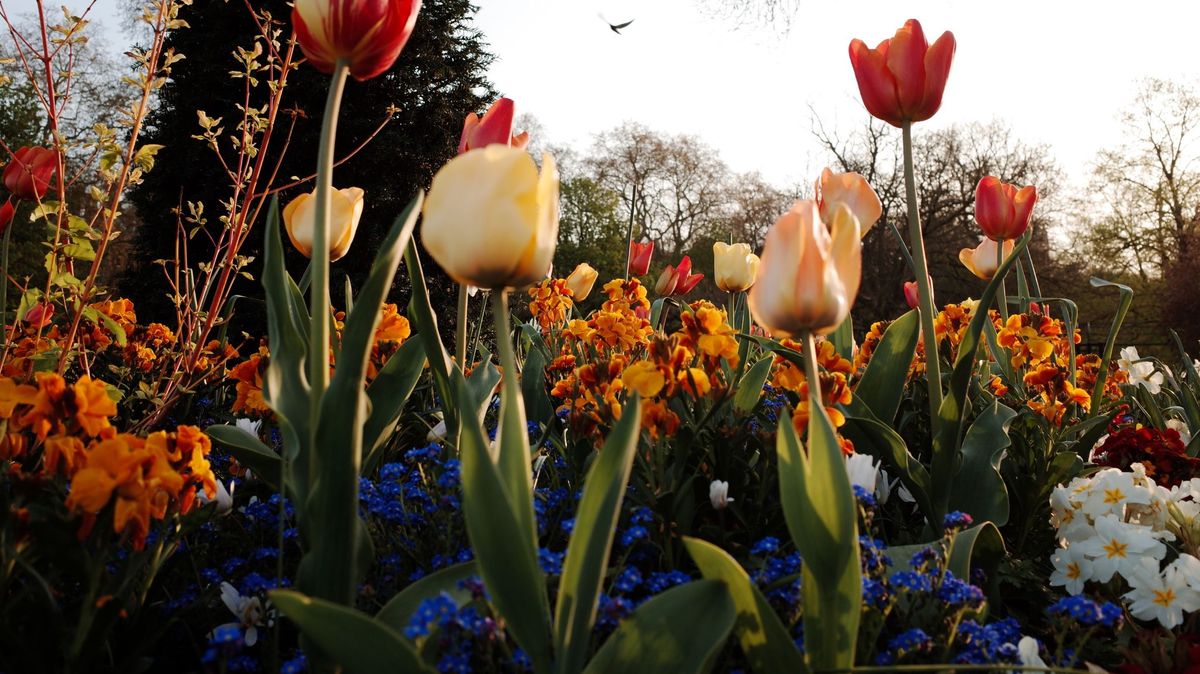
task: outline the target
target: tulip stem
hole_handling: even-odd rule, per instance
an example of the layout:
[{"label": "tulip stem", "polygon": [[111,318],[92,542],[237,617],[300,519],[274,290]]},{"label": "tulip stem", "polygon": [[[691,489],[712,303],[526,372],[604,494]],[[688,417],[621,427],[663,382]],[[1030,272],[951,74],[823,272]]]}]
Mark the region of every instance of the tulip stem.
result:
[{"label": "tulip stem", "polygon": [[[1032,289],[1033,296],[1041,300],[1042,295],[1032,256],[1030,250],[1032,246],[1027,246],[1022,250],[1022,255],[1027,264],[1029,275],[1029,279]],[[1043,306],[1043,312],[1047,311]]]},{"label": "tulip stem", "polygon": [[810,419],[816,414],[816,410],[823,407],[819,375],[815,337],[812,332],[806,332],[802,337],[806,377],[809,394],[809,415]]},{"label": "tulip stem", "polygon": [[459,368],[466,372],[466,358],[468,327],[469,318],[468,313],[469,307],[468,300],[469,296],[467,284],[458,284],[456,335],[456,358]]},{"label": "tulip stem", "polygon": [[[1002,320],[1006,323],[1008,319],[1007,295],[1003,276],[1000,280],[997,292],[997,302],[1000,315]],[[1004,240],[997,243],[997,274],[1004,261]]]},{"label": "tulip stem", "polygon": [[898,242],[902,256],[915,275],[916,271],[916,265],[906,243],[905,242],[903,236],[894,222],[888,218],[887,224]]},{"label": "tulip stem", "polygon": [[627,261],[624,279],[628,280],[631,275],[631,269],[633,249],[634,224],[635,220],[637,192],[637,183],[634,181],[632,192],[630,207],[630,217],[627,230]]},{"label": "tulip stem", "polygon": [[917,200],[910,121],[905,121],[902,126],[907,209],[910,229],[911,248],[918,291],[921,325],[923,335],[926,363],[926,373],[932,430],[935,438],[940,427],[939,414],[943,397],[940,367],[934,323],[934,306]]},{"label": "tulip stem", "polygon": [[[329,238],[333,161],[337,124],[341,100],[349,65],[344,61],[338,61],[332,74],[322,124],[318,153],[310,295],[310,348],[309,352],[310,416],[314,448],[321,402],[329,381],[330,315],[330,293],[329,270],[330,246]],[[315,463],[316,452],[310,453]]]}]

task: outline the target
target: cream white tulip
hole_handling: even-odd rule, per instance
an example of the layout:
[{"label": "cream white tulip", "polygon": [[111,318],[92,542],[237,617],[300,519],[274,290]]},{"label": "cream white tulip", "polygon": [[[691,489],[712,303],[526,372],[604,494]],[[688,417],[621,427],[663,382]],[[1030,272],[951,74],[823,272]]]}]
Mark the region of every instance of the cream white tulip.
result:
[{"label": "cream white tulip", "polygon": [[718,288],[727,292],[739,292],[747,290],[753,285],[761,261],[759,257],[752,252],[750,247],[747,243],[728,244],[721,242],[715,242],[713,246],[714,260],[714,279]]},{"label": "cream white tulip", "polygon": [[532,157],[520,149],[497,144],[464,153],[449,161],[434,177],[425,201],[421,235],[425,248],[439,265],[458,283],[489,289],[509,289],[525,287],[544,279],[551,266],[557,239],[559,207],[559,182],[554,160],[550,155],[544,155],[541,175]]},{"label": "cream white tulip", "polygon": [[[352,187],[343,189],[335,189],[330,192],[330,230],[328,238],[330,246],[330,261],[337,261],[347,253],[352,243],[364,206],[364,191],[360,188]],[[288,236],[295,247],[306,257],[312,258],[316,204],[315,192],[299,195],[284,207],[283,216]]]}]

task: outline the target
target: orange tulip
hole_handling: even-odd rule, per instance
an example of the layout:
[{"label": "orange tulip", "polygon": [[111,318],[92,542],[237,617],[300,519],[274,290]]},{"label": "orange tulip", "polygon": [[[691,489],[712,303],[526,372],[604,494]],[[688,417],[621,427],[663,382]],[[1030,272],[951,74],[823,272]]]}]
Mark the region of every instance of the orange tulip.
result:
[{"label": "orange tulip", "polygon": [[[997,242],[990,238],[985,237],[975,249],[965,248],[961,250],[959,256],[960,262],[979,278],[985,280],[990,280],[995,274],[999,266]],[[1002,243],[1005,260],[1012,252],[1015,243],[1011,240],[1007,240]]]},{"label": "orange tulip", "polygon": [[598,271],[589,264],[585,262],[578,265],[566,279],[566,285],[572,292],[573,299],[577,302],[583,301],[589,296],[594,284],[598,277]]},{"label": "orange tulip", "polygon": [[749,306],[756,321],[776,336],[797,336],[808,332],[826,334],[836,329],[848,315],[857,293],[861,277],[861,243],[860,226],[852,211],[844,206],[835,211],[829,227],[822,223],[817,205],[813,200],[797,201],[768,231],[756,281],[748,296]]},{"label": "orange tulip", "polygon": [[1036,186],[1027,186],[1018,190],[1015,185],[1004,183],[992,175],[983,178],[977,186],[975,204],[975,218],[985,235],[992,240],[1010,240],[1020,238],[1028,228],[1037,199]]},{"label": "orange tulip", "polygon": [[[364,207],[364,191],[360,188],[353,187],[341,189],[331,189],[330,194],[330,228],[328,235],[331,262],[341,259],[348,251],[353,241]],[[306,257],[311,258],[315,232],[316,210],[316,191],[299,195],[284,207],[283,216],[287,233],[294,246]]]},{"label": "orange tulip", "polygon": [[844,205],[854,214],[860,223],[861,235],[865,237],[869,230],[882,215],[882,206],[879,198],[862,174],[851,172],[834,174],[829,168],[825,168],[815,184],[815,197],[822,221],[830,222],[838,206]]},{"label": "orange tulip", "polygon": [[465,119],[458,150],[459,154],[491,144],[503,144],[518,148],[524,148],[530,139],[527,131],[513,136],[514,106],[513,101],[507,98],[499,98],[481,118],[474,112],[469,113]]},{"label": "orange tulip", "polygon": [[335,65],[339,60],[348,62],[350,75],[361,81],[380,75],[392,66],[412,33],[421,4],[420,0],[295,0],[292,12],[292,21],[297,40],[309,62],[321,72],[332,73]]},{"label": "orange tulip", "polygon": [[900,127],[906,122],[926,121],[938,111],[956,46],[952,33],[946,31],[930,47],[917,20],[911,18],[892,38],[883,40],[874,50],[858,39],[852,40],[849,47],[850,58],[864,104],[870,114],[896,127]]}]

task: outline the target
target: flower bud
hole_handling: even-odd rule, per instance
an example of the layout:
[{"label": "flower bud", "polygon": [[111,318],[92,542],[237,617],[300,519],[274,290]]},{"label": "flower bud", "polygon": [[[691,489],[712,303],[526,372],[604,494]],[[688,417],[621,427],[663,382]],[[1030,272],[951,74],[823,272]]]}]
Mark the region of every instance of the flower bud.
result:
[{"label": "flower bud", "polygon": [[295,0],[292,12],[292,21],[298,43],[310,63],[321,72],[331,73],[338,60],[348,62],[350,75],[360,81],[378,76],[390,68],[397,58],[412,33],[421,5],[420,0]]},{"label": "flower bud", "polygon": [[[330,227],[327,237],[330,247],[330,261],[337,261],[347,253],[354,238],[364,206],[364,191],[358,187],[330,190]],[[283,216],[286,230],[293,245],[306,257],[311,258],[315,230],[316,208],[316,191],[299,195],[284,207]]]}]

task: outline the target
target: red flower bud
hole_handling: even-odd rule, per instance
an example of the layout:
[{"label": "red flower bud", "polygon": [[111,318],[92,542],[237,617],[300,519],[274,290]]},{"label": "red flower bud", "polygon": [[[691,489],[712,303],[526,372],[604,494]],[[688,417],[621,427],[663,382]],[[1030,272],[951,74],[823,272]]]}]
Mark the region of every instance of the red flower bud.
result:
[{"label": "red flower bud", "polygon": [[390,68],[399,55],[411,34],[421,5],[420,0],[295,0],[292,12],[292,20],[297,40],[309,62],[321,72],[332,73],[337,62],[342,59],[347,62],[351,76],[360,81],[376,77]]},{"label": "red flower bud", "polygon": [[514,109],[513,100],[506,98],[499,98],[481,118],[474,112],[468,114],[465,119],[458,150],[459,154],[492,144],[501,144],[523,149],[530,139],[527,131],[517,135],[513,135]]},{"label": "red flower bud", "polygon": [[630,242],[629,264],[627,272],[629,276],[641,276],[647,274],[649,269],[654,247],[654,242],[642,243]]},{"label": "red flower bud", "polygon": [[1011,240],[1020,238],[1028,228],[1037,199],[1036,187],[1028,186],[1018,190],[1016,186],[1001,181],[992,175],[983,178],[977,186],[975,204],[975,218],[985,235],[995,241]]},{"label": "red flower bud", "polygon": [[57,169],[57,154],[53,149],[38,147],[22,147],[14,153],[12,161],[3,170],[3,181],[8,190],[19,199],[38,200],[42,198],[48,189],[50,181]]},{"label": "red flower bud", "polygon": [[691,274],[692,264],[689,256],[684,256],[677,267],[667,266],[661,274],[656,284],[656,293],[661,296],[685,295],[693,289],[704,278],[704,274]]},{"label": "red flower bud", "polygon": [[15,209],[11,196],[0,209],[0,235],[2,235],[12,220],[15,214]]},{"label": "red flower bud", "polygon": [[849,47],[850,58],[864,104],[870,114],[896,127],[901,127],[904,122],[924,121],[932,117],[939,109],[956,45],[953,35],[947,31],[931,46],[927,42],[919,22],[911,18],[892,38],[884,39],[874,50],[858,39],[852,40]]}]

